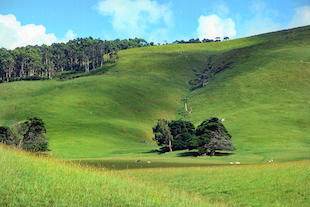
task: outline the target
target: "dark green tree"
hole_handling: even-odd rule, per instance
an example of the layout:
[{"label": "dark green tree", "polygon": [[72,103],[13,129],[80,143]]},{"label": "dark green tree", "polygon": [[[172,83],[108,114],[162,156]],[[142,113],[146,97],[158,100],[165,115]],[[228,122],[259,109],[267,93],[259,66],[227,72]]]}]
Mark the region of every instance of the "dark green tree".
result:
[{"label": "dark green tree", "polygon": [[120,40],[118,39],[110,41],[105,41],[90,37],[86,38],[79,38],[71,40],[66,43],[55,43],[50,46],[43,45],[41,46],[29,46],[16,48],[13,50],[8,50],[0,47],[0,82],[22,80],[27,80],[52,79],[59,72],[64,72],[69,71],[71,74],[83,72],[87,73],[94,69],[101,67],[108,62],[113,63],[117,60],[119,50],[137,47],[142,47],[151,45],[143,39],[139,38]]},{"label": "dark green tree", "polygon": [[15,125],[10,128],[8,127],[0,127],[0,142],[5,144],[13,146],[29,151],[37,152],[40,151],[48,151],[48,146],[47,137],[45,136],[46,130],[45,125],[42,119],[35,117],[31,118],[30,118],[26,121]]},{"label": "dark green tree", "polygon": [[174,120],[168,123],[169,126],[171,134],[173,137],[172,146],[173,150],[180,150],[189,149],[191,145],[191,141],[195,135],[195,128],[193,124],[191,122],[182,120]]},{"label": "dark green tree", "polygon": [[30,118],[25,122],[23,123],[25,130],[25,134],[23,135],[23,139],[21,142],[21,148],[30,151],[36,151],[34,152],[41,151],[48,151],[48,146],[47,137],[45,136],[46,130],[45,125],[42,119],[35,117],[31,118]]},{"label": "dark green tree", "polygon": [[214,155],[216,150],[221,150],[230,151],[235,150],[235,148],[232,143],[231,140],[231,136],[220,120],[217,118],[213,117],[205,120],[197,127],[196,131],[196,135],[192,141],[192,148],[196,148],[198,149],[200,154],[205,154],[205,155],[209,153],[212,157]]},{"label": "dark green tree", "polygon": [[159,146],[161,146],[168,147],[170,152],[172,152],[173,151],[172,146],[173,137],[171,134],[170,128],[168,124],[168,121],[163,119],[159,119],[155,127],[153,127],[153,132],[155,136],[153,139],[155,141],[156,141]]},{"label": "dark green tree", "polygon": [[12,132],[10,128],[8,127],[0,127],[0,143],[2,143],[8,145],[15,145],[16,147],[17,143],[16,138],[15,140]]}]

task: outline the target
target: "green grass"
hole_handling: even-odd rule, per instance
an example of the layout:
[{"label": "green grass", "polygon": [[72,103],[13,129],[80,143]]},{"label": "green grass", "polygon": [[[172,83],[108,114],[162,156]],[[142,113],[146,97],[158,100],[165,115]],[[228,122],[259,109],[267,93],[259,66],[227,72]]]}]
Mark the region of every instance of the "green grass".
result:
[{"label": "green grass", "polygon": [[133,176],[139,182],[149,182],[149,184],[167,186],[171,189],[181,190],[192,194],[196,194],[207,199],[211,202],[221,202],[227,204],[227,206],[253,206],[262,207],[277,206],[281,207],[288,206],[310,206],[310,161],[299,161],[298,162],[282,163],[276,163],[260,165],[215,167],[187,168],[152,169],[121,171],[120,176]]},{"label": "green grass", "polygon": [[[65,81],[46,81],[5,83],[0,85],[0,125],[9,125],[32,116],[39,116],[46,121],[52,152],[56,156],[66,158],[97,158],[139,155],[156,148],[152,140],[151,128],[158,118],[177,119],[183,117],[184,111],[183,98],[188,97],[193,111],[187,118],[198,124],[204,119],[214,115],[226,119],[225,124],[232,135],[237,149],[236,155],[222,158],[226,162],[232,159],[238,159],[248,163],[262,162],[272,158],[285,161],[309,158],[310,145],[309,138],[310,108],[309,80],[310,74],[309,59],[310,53],[309,26],[285,32],[274,33],[218,43],[171,45],[132,49],[121,51],[118,63],[103,75],[86,77]],[[190,92],[188,81],[194,78],[193,68],[204,69],[209,55],[215,55],[219,61],[228,55],[233,63],[230,68],[216,76],[214,80],[204,88]]]},{"label": "green grass", "polygon": [[142,182],[133,180],[130,176],[124,176],[120,177],[113,172],[109,171],[108,172],[91,168],[82,168],[77,165],[69,164],[62,161],[49,158],[34,157],[26,153],[10,150],[0,145],[0,206],[16,207],[19,206],[36,207],[49,206],[109,206],[113,207],[120,206],[124,207],[149,206],[172,206],[212,206],[206,199],[181,191],[175,190],[171,191],[168,187],[148,185]]},{"label": "green grass", "polygon": [[[217,43],[197,44],[169,45],[122,50],[117,64],[102,75],[91,76],[64,81],[24,81],[0,84],[0,125],[10,125],[32,116],[40,116],[46,123],[53,156],[67,160],[61,161],[54,158],[40,158],[0,146],[0,206],[200,206],[309,206],[310,173],[309,169],[310,147],[310,26],[301,28]],[[206,118],[214,116],[225,119],[224,123],[230,133],[237,150],[231,156],[199,157],[188,156],[188,151],[158,154],[152,150],[158,148],[152,141],[152,127],[159,118],[174,119],[185,118],[197,124]],[[206,87],[191,92],[188,82],[195,77],[193,67],[203,71],[210,56],[214,56],[217,65],[221,65],[230,62],[230,67],[217,75]],[[192,113],[184,114],[184,99],[188,99],[188,104],[192,109]],[[232,160],[241,162],[240,166],[228,165]],[[276,163],[266,164],[268,159],[274,159]]]},{"label": "green grass", "polygon": [[23,152],[0,146],[0,206],[133,206],[236,206],[309,206],[310,200],[310,161],[303,161],[284,163],[276,163],[255,165],[225,166],[219,166],[190,167],[195,163],[189,162],[181,168],[175,168],[177,162],[170,162],[169,168],[158,168],[154,162],[147,164],[143,159],[141,165],[155,165],[156,169],[136,169],[117,171],[94,168],[63,161],[53,158],[39,157]]}]

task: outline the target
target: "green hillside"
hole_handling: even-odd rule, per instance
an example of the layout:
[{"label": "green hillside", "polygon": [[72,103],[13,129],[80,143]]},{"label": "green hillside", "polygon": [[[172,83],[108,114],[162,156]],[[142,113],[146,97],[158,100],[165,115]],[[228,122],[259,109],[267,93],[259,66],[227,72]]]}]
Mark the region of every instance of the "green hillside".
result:
[{"label": "green hillside", "polygon": [[[236,154],[228,157],[217,157],[211,159],[220,162],[237,159],[245,163],[263,162],[272,158],[281,161],[309,159],[310,155],[310,106],[310,37],[310,26],[296,29],[218,43],[169,45],[130,49],[121,51],[118,63],[105,74],[64,81],[17,82],[0,84],[0,125],[11,125],[30,116],[40,116],[46,123],[53,155],[65,158],[87,158],[122,157],[137,157],[141,156],[156,159],[157,154],[147,152],[156,148],[153,142],[151,128],[158,118],[175,119],[184,117],[184,99],[188,98],[188,103],[192,110],[185,118],[193,121],[196,125],[204,119],[214,115],[225,119],[224,123],[233,136],[233,142],[237,149]],[[217,65],[230,65],[227,69],[219,74],[206,86],[191,92],[189,82],[196,77],[193,69],[204,70],[211,55]],[[176,157],[179,153],[174,153],[163,157]],[[211,158],[199,158],[203,160]]]}]

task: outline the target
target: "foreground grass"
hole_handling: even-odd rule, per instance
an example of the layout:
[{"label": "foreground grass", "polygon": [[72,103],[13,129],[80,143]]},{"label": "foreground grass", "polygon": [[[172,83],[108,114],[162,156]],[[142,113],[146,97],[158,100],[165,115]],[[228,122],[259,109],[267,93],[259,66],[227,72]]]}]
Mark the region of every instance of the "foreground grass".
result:
[{"label": "foreground grass", "polygon": [[188,167],[175,168],[175,163],[170,162],[171,166],[166,168],[148,169],[132,169],[119,171],[99,169],[61,161],[54,158],[40,157],[5,147],[0,145],[0,206],[120,206],[196,206],[299,206],[310,206],[310,161],[302,161],[286,163],[276,163],[256,165]]},{"label": "foreground grass", "polygon": [[[211,206],[206,199],[181,191],[171,190],[164,186],[150,185],[133,179],[129,176],[121,176],[112,171],[97,170],[93,168],[80,167],[76,165],[62,162],[51,158],[45,158],[36,157],[30,154],[10,149],[0,146],[0,206],[41,206],[70,206],[74,207],[81,206],[155,206]],[[215,202],[216,207],[225,205]]]},{"label": "foreground grass", "polygon": [[268,207],[273,206],[283,207],[286,206],[296,206],[303,207],[310,206],[310,161],[298,161],[300,162],[280,163],[276,163],[260,165],[238,166],[188,168],[169,168],[120,171],[120,175],[133,176],[136,180],[158,185],[167,186],[171,189],[180,190],[196,194],[215,202],[221,201],[225,203],[229,206],[255,206],[259,207],[264,206]]}]

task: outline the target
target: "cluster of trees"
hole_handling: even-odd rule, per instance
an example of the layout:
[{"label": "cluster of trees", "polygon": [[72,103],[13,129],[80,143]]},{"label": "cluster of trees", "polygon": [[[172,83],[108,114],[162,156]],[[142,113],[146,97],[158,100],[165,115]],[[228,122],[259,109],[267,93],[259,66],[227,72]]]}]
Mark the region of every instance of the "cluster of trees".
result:
[{"label": "cluster of trees", "polygon": [[154,137],[153,140],[157,142],[163,152],[188,149],[190,150],[197,149],[200,156],[201,155],[207,155],[207,154],[211,156],[215,155],[216,150],[221,150],[230,151],[235,150],[231,140],[231,136],[220,120],[217,118],[213,117],[203,121],[195,130],[195,126],[191,122],[182,120],[175,120],[169,121],[162,119],[158,120],[157,124],[153,128]]},{"label": "cluster of trees", "polygon": [[104,41],[100,39],[94,39],[91,37],[86,38],[79,38],[71,40],[66,43],[55,43],[50,46],[43,45],[41,46],[32,46],[20,47],[13,50],[8,50],[4,48],[0,48],[0,82],[5,81],[27,80],[48,79],[52,79],[57,72],[70,71],[81,71],[88,72],[98,67],[102,67],[104,63],[114,61],[117,56],[118,51],[124,49],[147,46],[151,44],[140,38],[120,40],[118,39],[111,41]]},{"label": "cluster of trees", "polygon": [[47,151],[49,150],[48,139],[45,135],[46,131],[45,125],[42,119],[35,117],[31,118],[30,117],[27,121],[20,123],[19,123],[11,127],[0,127],[0,143],[1,143],[12,146],[29,151],[37,152],[42,151]]},{"label": "cluster of trees", "polygon": [[[193,43],[200,43],[215,42],[220,42],[221,40],[221,38],[219,37],[214,38],[216,39],[204,39],[201,41],[197,38],[195,39],[193,38],[187,41],[181,40],[180,41],[178,40],[174,41],[173,44],[178,44]],[[223,40],[229,40],[229,37],[224,37]]]}]

